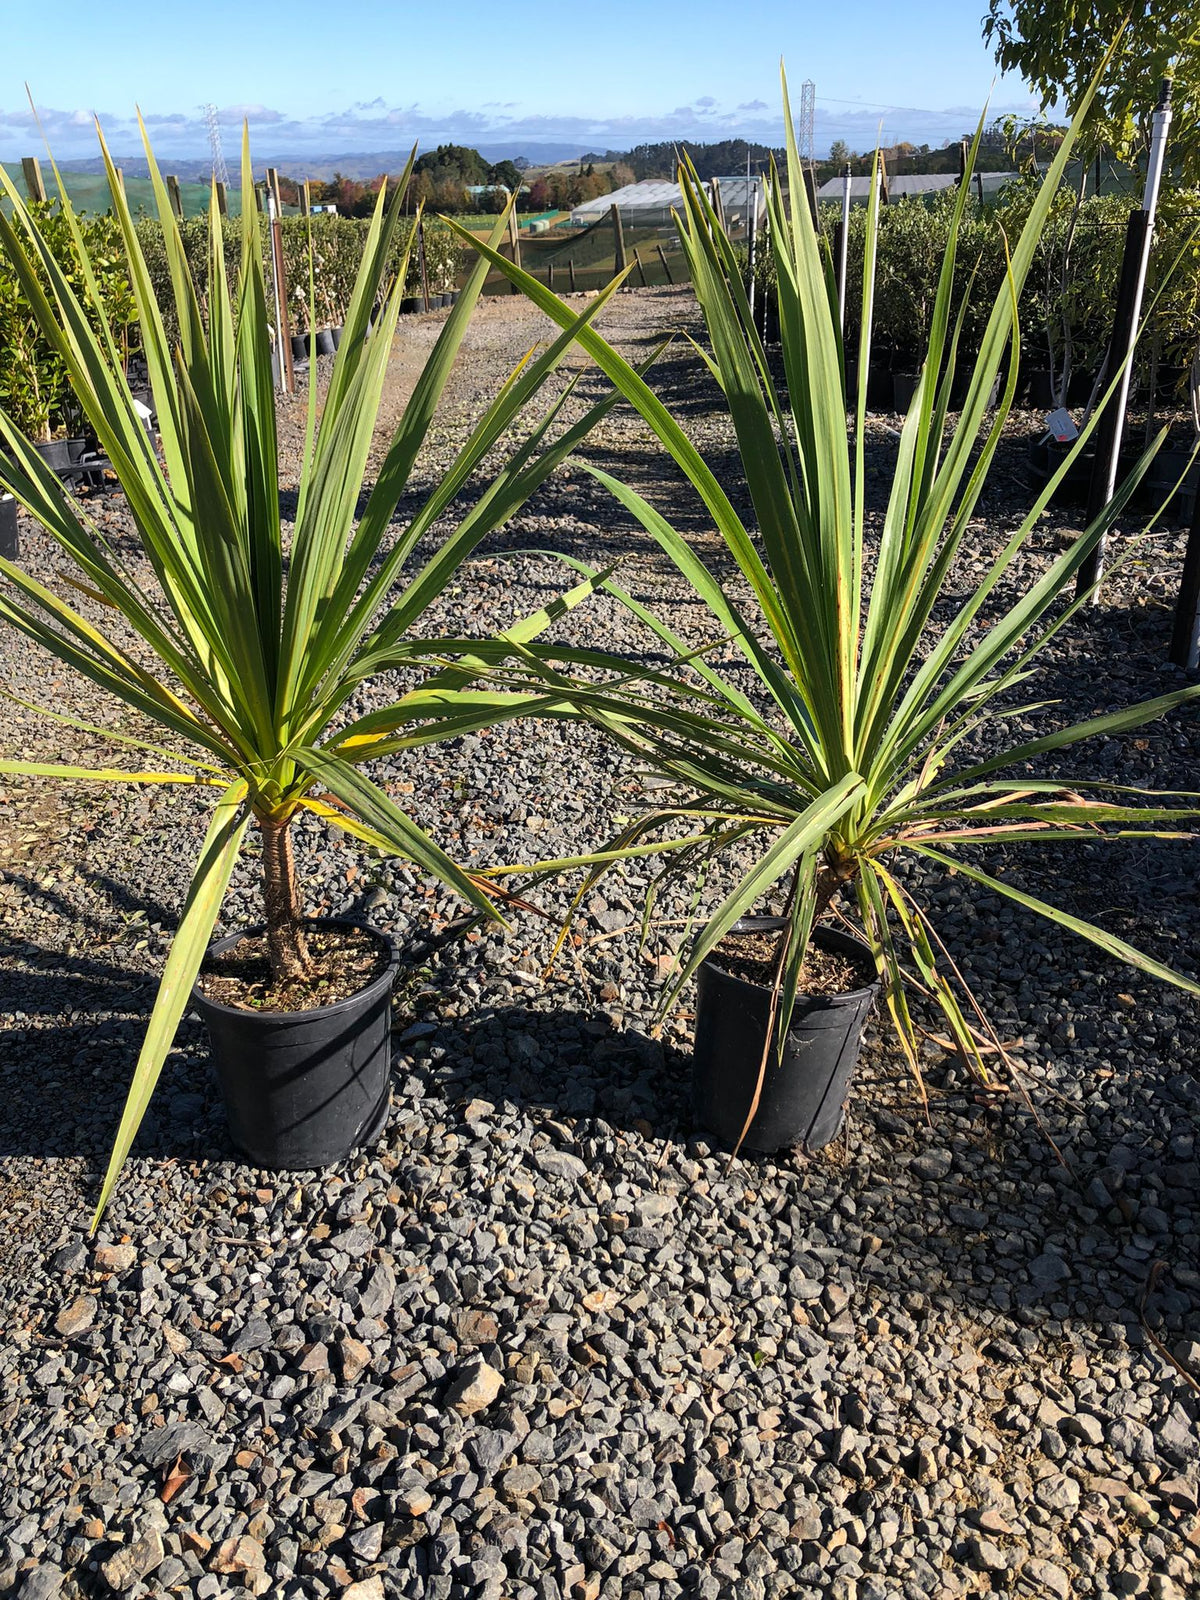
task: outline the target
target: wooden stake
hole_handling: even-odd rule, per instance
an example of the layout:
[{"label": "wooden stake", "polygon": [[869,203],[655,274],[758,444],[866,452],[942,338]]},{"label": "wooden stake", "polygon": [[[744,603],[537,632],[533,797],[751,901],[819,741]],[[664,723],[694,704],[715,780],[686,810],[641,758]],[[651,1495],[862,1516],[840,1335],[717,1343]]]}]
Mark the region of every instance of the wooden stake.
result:
[{"label": "wooden stake", "polygon": [[183,220],[182,196],[178,177],[174,175],[166,175],[165,181],[171,208],[176,218],[181,221]]},{"label": "wooden stake", "polygon": [[282,207],[278,169],[268,167],[266,177],[269,190],[275,203],[276,214],[277,218],[282,218]]},{"label": "wooden stake", "polygon": [[810,166],[806,166],[803,170],[804,187],[814,228],[819,227],[819,210],[818,206],[816,176],[814,169]]},{"label": "wooden stake", "polygon": [[47,197],[39,160],[35,157],[27,157],[22,159],[22,170],[28,197],[30,201],[44,203]]},{"label": "wooden stake", "polygon": [[618,207],[614,204],[610,206],[610,215],[612,220],[614,235],[614,242],[615,272],[620,273],[626,266],[626,257],[623,230]]},{"label": "wooden stake", "polygon": [[295,394],[295,379],[290,340],[290,324],[287,301],[287,282],[280,217],[273,193],[268,199],[268,208],[272,245],[276,308],[277,336],[279,343],[280,367],[288,394]]},{"label": "wooden stake", "polygon": [[552,292],[554,288],[554,265],[552,261],[547,264],[547,281],[548,287]]},{"label": "wooden stake", "polygon": [[422,216],[418,220],[418,259],[422,288],[423,311],[427,314],[430,308],[430,297],[429,292]]},{"label": "wooden stake", "polygon": [[567,262],[571,292],[576,292],[576,272],[573,258]]},{"label": "wooden stake", "polygon": [[[519,269],[521,265],[521,257],[519,233],[515,209],[509,212],[509,235],[512,261]],[[513,282],[510,287],[512,293],[519,293],[518,286]]]},{"label": "wooden stake", "polygon": [[666,278],[668,284],[673,284],[673,277],[665,251],[661,243],[657,243],[656,249],[662,265]]},{"label": "wooden stake", "polygon": [[645,271],[637,248],[635,246],[633,254],[642,287],[648,287]]}]

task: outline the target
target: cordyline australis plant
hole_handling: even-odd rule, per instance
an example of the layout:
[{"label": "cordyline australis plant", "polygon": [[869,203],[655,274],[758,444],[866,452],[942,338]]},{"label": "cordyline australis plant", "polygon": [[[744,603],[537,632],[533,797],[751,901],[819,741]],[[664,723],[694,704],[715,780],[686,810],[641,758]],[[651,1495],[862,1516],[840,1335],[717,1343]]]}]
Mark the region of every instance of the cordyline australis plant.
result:
[{"label": "cordyline australis plant", "polygon": [[[580,331],[580,344],[636,408],[697,491],[749,591],[735,598],[678,530],[641,496],[593,466],[589,469],[638,520],[708,608],[722,642],[731,642],[753,671],[757,689],[747,694],[612,581],[604,584],[682,664],[668,693],[629,681],[630,662],[611,656],[605,666],[624,678],[619,699],[601,673],[588,682],[559,675],[536,645],[492,678],[498,688],[551,684],[574,716],[593,720],[652,771],[676,781],[681,798],[645,811],[593,858],[585,888],[620,861],[661,852],[667,864],[647,895],[646,924],[663,877],[703,879],[715,857],[756,845],[757,858],[687,945],[663,1004],[667,1006],[736,921],[777,885],[785,897],[787,922],[775,970],[776,1041],[783,1039],[813,924],[845,895],[853,898],[881,977],[893,1023],[918,1080],[918,1031],[908,1001],[914,989],[940,1006],[953,1043],[984,1082],[999,1039],[968,991],[932,921],[894,865],[905,856],[936,864],[1067,928],[1138,967],[1200,995],[1200,986],[1113,936],[986,873],[963,846],[1183,837],[1173,826],[1197,818],[1196,796],[1152,796],[1111,783],[1027,776],[1031,761],[1091,736],[1125,732],[1200,693],[1196,686],[984,756],[962,754],[994,742],[1013,710],[1007,693],[1028,678],[1038,653],[1082,604],[1058,604],[1145,470],[1150,451],[1115,501],[1016,601],[985,621],[1068,464],[1045,489],[966,601],[954,601],[957,556],[1001,437],[1016,383],[1018,340],[1014,309],[1075,134],[1066,140],[1011,251],[1009,275],[992,307],[960,417],[948,427],[948,402],[964,308],[950,316],[956,245],[969,187],[961,184],[919,385],[903,428],[872,575],[866,565],[865,389],[870,345],[869,309],[858,331],[859,379],[853,440],[847,439],[842,342],[828,257],[810,219],[790,115],[786,118],[790,209],[777,172],[766,184],[786,389],[776,384],[752,320],[732,249],[690,164],[680,172],[684,206],[677,222],[711,343],[707,361],[728,405],[758,532],[743,523],[725,490],[654,393],[594,330]],[[564,328],[570,310],[488,245],[479,249]],[[866,230],[864,282],[874,276],[875,216]],[[998,409],[988,420],[989,394],[1007,356],[1007,375]]]},{"label": "cordyline australis plant", "polygon": [[[171,350],[122,186],[101,139],[115,214],[120,224],[161,434],[161,463],[134,406],[77,221],[59,183],[87,293],[78,298],[17,191],[6,184],[13,217],[0,216],[0,238],[46,337],[65,362],[77,398],[121,482],[139,538],[141,559],[128,560],[65,492],[9,418],[0,412],[0,482],[40,521],[74,565],[69,581],[116,619],[111,629],[84,615],[11,562],[0,560],[0,617],[169,735],[169,747],[109,729],[89,729],[173,763],[175,771],[99,770],[4,759],[0,773],[132,783],[201,785],[214,789],[215,807],[138,1061],[95,1217],[106,1205],[188,1000],[249,823],[260,830],[269,959],[277,977],[304,973],[308,959],[289,830],[299,812],[312,813],[367,844],[407,858],[451,887],[484,914],[498,917],[495,891],[457,865],[361,769],[367,760],[464,731],[453,693],[471,669],[446,667],[437,642],[413,640],[410,633],[481,538],[510,517],[615,399],[614,395],[547,443],[561,400],[536,424],[499,475],[411,574],[410,557],[603,302],[514,372],[410,523],[390,528],[487,271],[481,260],[429,356],[361,513],[356,514],[405,280],[407,249],[388,283],[386,267],[408,171],[388,202],[380,192],[319,422],[313,375],[294,529],[286,551],[281,533],[274,387],[260,235],[254,206],[243,207],[242,256],[235,297],[228,290],[216,196],[211,207],[207,318],[203,315],[164,183],[145,142],[168,257],[179,346]],[[443,668],[394,705],[346,724],[343,707],[371,675],[433,659]],[[593,587],[584,581],[551,608],[516,623],[504,638],[528,640]],[[254,194],[248,139],[242,158],[242,194]],[[488,722],[475,707],[464,725]]]}]

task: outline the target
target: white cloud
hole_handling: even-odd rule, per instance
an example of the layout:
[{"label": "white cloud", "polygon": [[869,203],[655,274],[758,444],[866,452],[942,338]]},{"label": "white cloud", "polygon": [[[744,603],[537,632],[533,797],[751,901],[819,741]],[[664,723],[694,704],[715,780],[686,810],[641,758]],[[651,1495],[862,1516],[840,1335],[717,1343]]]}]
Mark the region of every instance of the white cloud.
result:
[{"label": "white cloud", "polygon": [[[574,145],[579,149],[623,149],[642,142],[740,137],[777,146],[783,140],[779,114],[760,99],[728,107],[707,94],[670,110],[637,115],[561,114],[522,111],[518,104],[494,102],[477,109],[432,110],[417,103],[388,104],[381,96],[301,119],[262,104],[233,104],[218,108],[218,119],[226,128],[250,121],[256,150],[269,157],[290,158],[398,152],[417,140],[426,148],[440,142],[499,144],[535,156],[539,144]],[[860,150],[873,147],[881,128],[884,143],[901,139],[937,146],[973,128],[979,108],[954,107],[928,112],[823,105],[817,98],[816,149],[821,154],[837,138]],[[203,158],[209,145],[200,107],[185,111],[146,115],[160,157]],[[98,153],[91,132],[92,113],[88,110],[44,108],[39,112],[45,132],[59,159],[90,157]],[[30,110],[0,108],[0,160],[12,161],[41,145]],[[110,146],[118,155],[137,152],[141,144],[133,114],[99,113]],[[1027,107],[993,107],[991,115]]]}]

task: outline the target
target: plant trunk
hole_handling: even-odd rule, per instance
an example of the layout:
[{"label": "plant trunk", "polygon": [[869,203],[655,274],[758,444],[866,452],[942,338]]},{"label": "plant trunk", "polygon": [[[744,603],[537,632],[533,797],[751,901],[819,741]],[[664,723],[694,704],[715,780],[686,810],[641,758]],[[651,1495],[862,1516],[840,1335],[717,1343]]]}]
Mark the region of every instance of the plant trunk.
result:
[{"label": "plant trunk", "polygon": [[268,953],[273,976],[276,980],[301,977],[309,971],[309,956],[304,935],[295,874],[289,822],[278,824],[260,820],[263,844],[263,891],[267,930]]}]

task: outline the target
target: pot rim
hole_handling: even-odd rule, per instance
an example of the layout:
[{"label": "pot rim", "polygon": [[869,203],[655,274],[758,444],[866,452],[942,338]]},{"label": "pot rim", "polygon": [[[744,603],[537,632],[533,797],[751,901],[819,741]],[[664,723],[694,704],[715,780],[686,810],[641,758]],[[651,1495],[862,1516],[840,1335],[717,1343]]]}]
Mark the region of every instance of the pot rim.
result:
[{"label": "pot rim", "polygon": [[302,1023],[309,1019],[327,1017],[359,1004],[394,984],[400,961],[399,946],[392,935],[374,926],[342,917],[307,917],[302,919],[305,928],[345,928],[369,933],[386,947],[388,958],[384,971],[361,989],[330,1004],[299,1010],[269,1010],[229,1005],[205,995],[199,990],[204,965],[214,953],[230,948],[243,939],[265,932],[266,923],[256,924],[213,942],[208,946],[190,996],[190,1003],[197,1008],[232,1017],[253,1018],[274,1022]]},{"label": "pot rim", "polygon": [[[759,916],[752,915],[739,918],[730,929],[728,933],[769,932],[782,931],[787,924],[787,918],[767,915]],[[810,938],[819,943],[826,934],[853,945],[865,960],[874,961],[869,945],[855,933],[820,923],[813,928]],[[856,989],[812,996],[798,988],[796,997],[821,1001],[854,1000],[877,994],[881,985],[878,974],[872,983]],[[769,993],[769,986],[757,983],[729,971],[717,961],[715,948],[701,964],[719,972],[727,981],[743,985],[748,989],[760,993]]]}]

